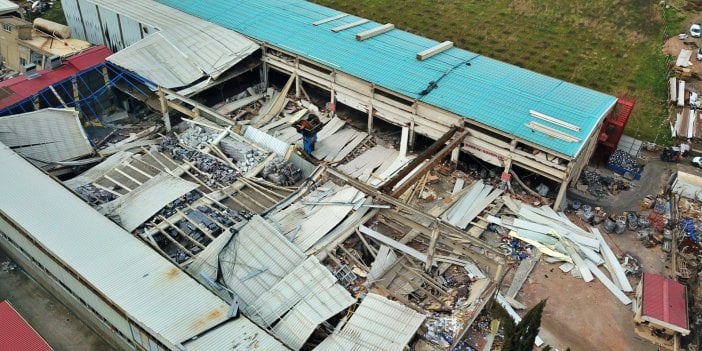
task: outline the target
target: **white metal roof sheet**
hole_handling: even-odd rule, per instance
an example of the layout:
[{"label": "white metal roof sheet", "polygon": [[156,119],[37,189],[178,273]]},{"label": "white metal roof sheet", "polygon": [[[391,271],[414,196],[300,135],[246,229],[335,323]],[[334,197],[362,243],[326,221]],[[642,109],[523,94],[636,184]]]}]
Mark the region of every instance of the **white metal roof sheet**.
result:
[{"label": "white metal roof sheet", "polygon": [[0,141],[13,149],[35,165],[41,167],[55,162],[71,160],[92,154],[94,151],[83,130],[76,109],[61,109],[49,108],[27,113],[9,116],[0,118]]},{"label": "white metal roof sheet", "polygon": [[224,281],[235,293],[238,297],[240,306],[245,307],[267,291],[304,261],[306,257],[300,250],[286,239],[269,223],[257,215],[252,217],[246,225],[242,227],[220,254],[219,259]]},{"label": "white metal roof sheet", "polygon": [[160,173],[128,193],[102,206],[109,213],[119,218],[121,226],[128,231],[132,231],[138,227],[165,206],[179,197],[197,188],[197,184],[166,173]]},{"label": "white metal roof sheet", "polygon": [[227,320],[229,305],[216,296],[142,242],[96,211],[68,190],[23,159],[5,145],[0,143],[0,199],[0,210],[33,237],[38,244],[70,267],[97,291],[124,311],[129,317],[154,334],[165,344],[173,345],[189,339]]},{"label": "white metal roof sheet", "polygon": [[156,33],[108,57],[108,61],[136,73],[159,86],[171,89],[185,86],[201,78],[205,73],[192,62],[160,33]]},{"label": "white metal roof sheet", "polygon": [[315,255],[307,258],[304,262],[296,267],[272,287],[261,295],[253,302],[246,307],[245,311],[250,318],[260,324],[266,325],[270,325],[281,317],[291,308],[300,301],[334,284],[337,280],[328,269],[320,264]]},{"label": "white metal roof sheet", "polygon": [[397,302],[392,301],[380,295],[369,293],[362,302],[349,320],[340,331],[336,332],[314,350],[365,350],[402,351],[426,317],[425,316]]},{"label": "white metal roof sheet", "polygon": [[7,0],[0,0],[0,15],[10,13],[19,9],[19,5],[11,1]]},{"label": "white metal roof sheet", "polygon": [[134,154],[127,151],[120,151],[103,160],[103,161],[77,176],[64,182],[64,185],[74,190],[80,187],[96,181],[115,168],[121,165],[131,158]]},{"label": "white metal roof sheet", "polygon": [[264,351],[289,350],[285,346],[246,318],[242,317],[235,320],[231,320],[211,331],[210,331],[194,340],[184,343],[185,351],[245,351],[249,350]]},{"label": "white metal roof sheet", "polygon": [[273,330],[276,336],[292,349],[299,350],[314,331],[318,325],[345,309],[356,301],[345,288],[338,284],[335,284],[330,287],[313,295],[301,301],[291,310],[286,314],[280,322],[276,324]]}]

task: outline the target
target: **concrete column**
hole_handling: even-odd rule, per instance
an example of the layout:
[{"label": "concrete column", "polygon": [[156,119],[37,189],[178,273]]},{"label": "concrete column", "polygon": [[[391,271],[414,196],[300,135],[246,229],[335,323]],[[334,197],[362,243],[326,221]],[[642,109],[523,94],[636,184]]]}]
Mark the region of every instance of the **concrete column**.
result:
[{"label": "concrete column", "polygon": [[409,149],[413,150],[414,149],[415,137],[415,133],[414,128],[415,130],[415,123],[413,119],[412,121],[410,121],[409,139],[408,143]]},{"label": "concrete column", "polygon": [[510,173],[512,160],[511,158],[507,158],[504,163],[504,169],[501,175],[501,179],[500,188],[505,189],[510,181],[511,177]]},{"label": "concrete column", "polygon": [[400,149],[399,156],[400,158],[404,158],[407,154],[409,138],[409,127],[402,127],[400,145]]},{"label": "concrete column", "polygon": [[566,192],[569,186],[570,181],[573,173],[573,162],[570,162],[566,169],[565,176],[561,183],[558,194],[554,203],[553,206],[554,209],[558,210],[565,199]]},{"label": "concrete column", "polygon": [[301,80],[300,76],[296,74],[295,79],[295,97],[298,98],[301,96]]},{"label": "concrete column", "polygon": [[160,102],[161,111],[163,116],[163,121],[167,132],[171,130],[171,125],[169,115],[169,110],[167,102],[165,97],[165,93],[161,90],[159,88],[158,93],[158,94]]},{"label": "concrete column", "polygon": [[71,81],[72,82],[73,98],[74,96],[75,108],[80,112],[82,112],[79,105],[80,96],[79,91],[78,85],[76,76],[75,78],[74,76]]},{"label": "concrete column", "polygon": [[330,99],[329,108],[330,116],[332,116],[335,114],[336,110],[336,93],[332,85],[332,87],[330,90]]},{"label": "concrete column", "polygon": [[369,105],[368,114],[368,124],[367,122],[368,132],[369,134],[372,133],[373,128],[373,124],[374,112],[372,104]]},{"label": "concrete column", "polygon": [[568,187],[568,183],[569,182],[565,181],[561,183],[558,194],[554,203],[552,207],[556,210],[559,210],[563,201],[565,200],[565,195]]},{"label": "concrete column", "polygon": [[450,162],[456,164],[457,164],[459,159],[460,153],[460,146],[455,148],[454,148],[451,153]]},{"label": "concrete column", "polygon": [[263,62],[261,67],[261,71],[263,86],[263,90],[265,91],[269,86],[269,67],[267,63]]}]

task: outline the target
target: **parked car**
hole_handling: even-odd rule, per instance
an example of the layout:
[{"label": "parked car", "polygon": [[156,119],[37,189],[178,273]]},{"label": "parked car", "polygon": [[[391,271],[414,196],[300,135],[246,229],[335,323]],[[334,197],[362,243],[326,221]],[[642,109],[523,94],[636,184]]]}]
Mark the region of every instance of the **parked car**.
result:
[{"label": "parked car", "polygon": [[690,28],[690,35],[693,37],[698,38],[702,36],[702,29],[700,25],[701,24],[694,23],[696,24],[692,24]]},{"label": "parked car", "polygon": [[702,158],[701,156],[697,156],[693,158],[692,157],[691,163],[696,166],[698,167],[702,167]]}]

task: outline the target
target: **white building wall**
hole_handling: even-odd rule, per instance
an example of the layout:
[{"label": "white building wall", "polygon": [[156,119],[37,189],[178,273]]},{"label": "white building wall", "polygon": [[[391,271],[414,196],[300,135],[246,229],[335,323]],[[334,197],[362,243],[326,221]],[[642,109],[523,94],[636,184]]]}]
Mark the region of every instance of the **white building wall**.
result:
[{"label": "white building wall", "polygon": [[99,297],[54,260],[45,253],[7,222],[0,218],[0,232],[6,235],[18,246],[24,250],[23,254],[34,260],[53,276],[53,278],[62,284],[64,289],[68,289],[68,295],[82,299],[82,303],[91,307],[102,318],[107,321],[108,325],[117,329],[125,336],[131,336],[131,332],[127,319]]}]

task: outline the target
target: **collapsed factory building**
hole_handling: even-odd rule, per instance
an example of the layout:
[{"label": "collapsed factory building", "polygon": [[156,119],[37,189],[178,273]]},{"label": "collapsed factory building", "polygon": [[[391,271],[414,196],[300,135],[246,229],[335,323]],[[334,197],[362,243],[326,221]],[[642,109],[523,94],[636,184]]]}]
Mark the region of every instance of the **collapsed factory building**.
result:
[{"label": "collapsed factory building", "polygon": [[[342,104],[367,114],[367,130],[372,130],[376,118],[409,130],[407,141],[411,147],[416,133],[437,140],[453,126],[462,126],[471,131],[458,150],[503,169],[506,174],[513,168],[537,174],[550,180],[554,207],[562,204],[568,184],[576,180],[597,146],[598,139],[608,141],[600,132],[606,119],[616,119],[617,98],[539,74],[455,47],[450,41],[440,43],[397,29],[391,24],[380,24],[304,1],[222,2],[186,3],[175,1],[160,1],[160,3],[244,35],[260,44],[264,86],[271,70],[294,76],[296,97],[302,95],[301,86],[306,83],[326,91],[331,104]],[[64,4],[69,24],[79,38],[120,51],[156,31],[170,32],[164,28],[164,16],[136,1],[70,0]],[[457,150],[452,157],[457,160],[459,156]]]},{"label": "collapsed factory building", "polygon": [[[0,172],[4,196],[0,201],[0,242],[21,265],[75,308],[118,348],[152,350],[346,349],[399,350],[424,342],[440,349],[459,348],[492,295],[511,312],[517,293],[538,259],[523,259],[534,251],[566,262],[588,282],[597,277],[624,305],[632,302],[622,293],[633,291],[598,232],[579,228],[561,212],[568,187],[577,180],[598,146],[607,145],[608,133],[621,117],[619,99],[423,37],[305,1],[212,1],[62,0],[62,4],[74,36],[115,52],[105,59],[105,90],[120,89],[110,116],[74,111],[61,100],[18,124],[29,130],[41,118],[64,117],[63,128],[89,124],[107,128],[96,135],[74,133],[75,143],[91,151],[76,157],[43,161],[75,170],[75,176],[52,179],[30,164],[35,162],[0,137],[0,160],[12,167]],[[320,122],[314,150],[302,153],[303,138],[289,122],[313,114]],[[521,262],[506,297],[498,292],[506,261],[516,257]],[[459,171],[456,165],[465,156],[491,166],[492,175],[473,170]],[[58,145],[40,144],[45,157],[55,157]],[[526,186],[519,177],[534,174],[539,181]],[[34,223],[36,218],[59,218],[56,222]],[[133,113],[138,103],[149,113]],[[612,274],[608,278],[598,266],[605,266]],[[560,233],[554,244],[551,231]]]}]

